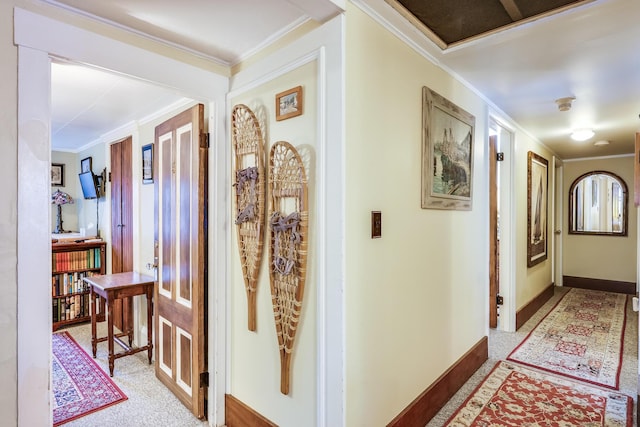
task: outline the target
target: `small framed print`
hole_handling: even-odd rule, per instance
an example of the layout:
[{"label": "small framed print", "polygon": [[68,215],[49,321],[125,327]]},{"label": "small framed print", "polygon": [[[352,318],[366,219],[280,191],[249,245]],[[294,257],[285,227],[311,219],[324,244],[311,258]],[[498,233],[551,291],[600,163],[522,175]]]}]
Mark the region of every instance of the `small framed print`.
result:
[{"label": "small framed print", "polygon": [[59,186],[64,187],[64,164],[52,163],[51,166],[51,186]]},{"label": "small framed print", "polygon": [[142,147],[142,184],[148,184],[153,183],[153,144],[148,144]]},{"label": "small framed print", "polygon": [[92,171],[92,157],[88,157],[81,160],[81,173]]},{"label": "small framed print", "polygon": [[303,114],[303,97],[302,86],[298,86],[288,90],[277,94],[275,99],[276,117],[277,121],[288,119],[292,117],[298,116]]}]

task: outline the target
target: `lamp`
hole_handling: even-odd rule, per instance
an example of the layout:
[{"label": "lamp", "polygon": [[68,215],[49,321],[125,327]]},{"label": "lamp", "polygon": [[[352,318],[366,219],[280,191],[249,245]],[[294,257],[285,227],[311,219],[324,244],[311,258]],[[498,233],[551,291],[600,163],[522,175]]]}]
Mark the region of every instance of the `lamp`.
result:
[{"label": "lamp", "polygon": [[594,131],[591,129],[577,129],[576,131],[575,129],[571,135],[571,139],[578,141],[584,141],[589,139],[594,136]]},{"label": "lamp", "polygon": [[74,202],[73,198],[67,193],[58,190],[53,193],[51,198],[52,204],[57,205],[57,222],[56,227],[54,231],[57,234],[64,233],[65,231],[62,226],[62,205],[69,204],[73,204]]}]

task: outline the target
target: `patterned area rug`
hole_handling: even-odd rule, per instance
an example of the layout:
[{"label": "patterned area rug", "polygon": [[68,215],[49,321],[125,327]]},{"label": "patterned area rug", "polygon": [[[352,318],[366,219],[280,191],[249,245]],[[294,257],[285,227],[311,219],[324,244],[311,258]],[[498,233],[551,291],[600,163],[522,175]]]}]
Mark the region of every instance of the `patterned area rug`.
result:
[{"label": "patterned area rug", "polygon": [[617,392],[602,389],[586,384],[579,384],[565,378],[533,370],[520,365],[502,361],[497,363],[493,370],[446,423],[446,427],[520,427],[524,426],[593,427],[632,427],[632,419],[633,399]]},{"label": "patterned area rug", "polygon": [[518,347],[508,356],[507,360],[516,362],[590,383],[614,389],[619,388],[619,378],[622,360],[624,331],[625,327],[627,296],[623,294],[587,290],[574,288],[567,292],[550,313],[538,324]]},{"label": "patterned area rug", "polygon": [[53,351],[52,364],[52,402],[54,427],[128,399],[124,394],[67,332],[52,334],[52,347]]}]

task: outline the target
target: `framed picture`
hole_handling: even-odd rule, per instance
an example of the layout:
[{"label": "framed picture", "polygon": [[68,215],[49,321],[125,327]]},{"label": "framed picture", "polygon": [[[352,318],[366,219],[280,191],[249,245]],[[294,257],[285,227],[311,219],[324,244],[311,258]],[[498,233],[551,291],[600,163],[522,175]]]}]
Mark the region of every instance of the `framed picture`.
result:
[{"label": "framed picture", "polygon": [[51,186],[64,186],[64,164],[52,163],[51,166]]},{"label": "framed picture", "polygon": [[153,144],[149,144],[142,147],[142,184],[148,184],[153,183]]},{"label": "framed picture", "polygon": [[474,139],[475,117],[428,88],[423,86],[422,160],[421,205],[423,209],[465,210],[472,210],[473,145]]},{"label": "framed picture", "polygon": [[81,173],[92,171],[92,157],[88,157],[81,160]]},{"label": "framed picture", "polygon": [[547,259],[547,233],[548,223],[547,219],[548,193],[548,161],[542,157],[529,150],[528,155],[527,184],[528,189],[527,194],[527,233],[528,238],[527,257],[527,266],[531,267]]},{"label": "framed picture", "polygon": [[276,120],[279,121],[304,114],[303,113],[303,97],[302,86],[299,86],[277,94],[275,100],[276,116]]}]

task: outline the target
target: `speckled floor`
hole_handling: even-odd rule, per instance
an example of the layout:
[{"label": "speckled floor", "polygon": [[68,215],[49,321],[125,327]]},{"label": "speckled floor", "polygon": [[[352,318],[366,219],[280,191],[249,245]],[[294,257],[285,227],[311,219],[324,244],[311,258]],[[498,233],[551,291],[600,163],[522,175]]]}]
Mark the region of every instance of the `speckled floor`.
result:
[{"label": "speckled floor", "polygon": [[[146,351],[115,360],[114,375],[112,379],[127,396],[128,400],[62,425],[66,427],[90,426],[95,427],[141,427],[145,426],[162,427],[176,427],[207,426],[208,424],[195,418],[190,412],[155,376],[153,365],[149,365]],[[65,328],[87,353],[91,356],[91,336],[90,323],[81,325]],[[106,342],[98,344],[97,358],[93,360],[108,374],[108,363],[107,359],[108,351]],[[106,335],[106,322],[98,324],[99,337]]]},{"label": "speckled floor", "polygon": [[[526,323],[517,332],[513,333],[491,330],[489,338],[489,358],[481,367],[425,427],[441,427],[491,370],[499,360],[505,360],[510,353],[554,306],[569,288],[558,287],[555,291],[555,295]],[[627,305],[627,318],[625,332],[623,354],[623,363],[620,378],[620,392],[634,398],[634,405],[633,412],[634,420],[632,425],[636,426],[636,411],[638,388],[638,313],[633,311],[630,298]]]},{"label": "speckled floor", "polygon": [[[115,360],[114,381],[128,397],[127,401],[99,411],[63,425],[66,427],[90,426],[95,427],[131,427],[135,426],[174,427],[207,426],[206,422],[197,420],[155,377],[153,366],[148,364],[145,352]],[[446,421],[490,371],[497,361],[506,359],[508,355],[526,336],[551,309],[568,288],[557,288],[554,297],[540,310],[517,332],[511,333],[491,330],[489,338],[489,359],[425,427],[442,427]],[[635,407],[638,387],[638,313],[633,312],[630,300],[628,305],[622,370],[620,380],[620,391],[634,398],[634,421],[633,425],[637,425],[635,419],[636,411]],[[90,335],[90,324],[65,328],[87,352],[91,354]],[[99,343],[96,362],[108,373],[107,352],[106,343]],[[105,334],[106,326],[103,322],[99,327],[99,334]]]}]

